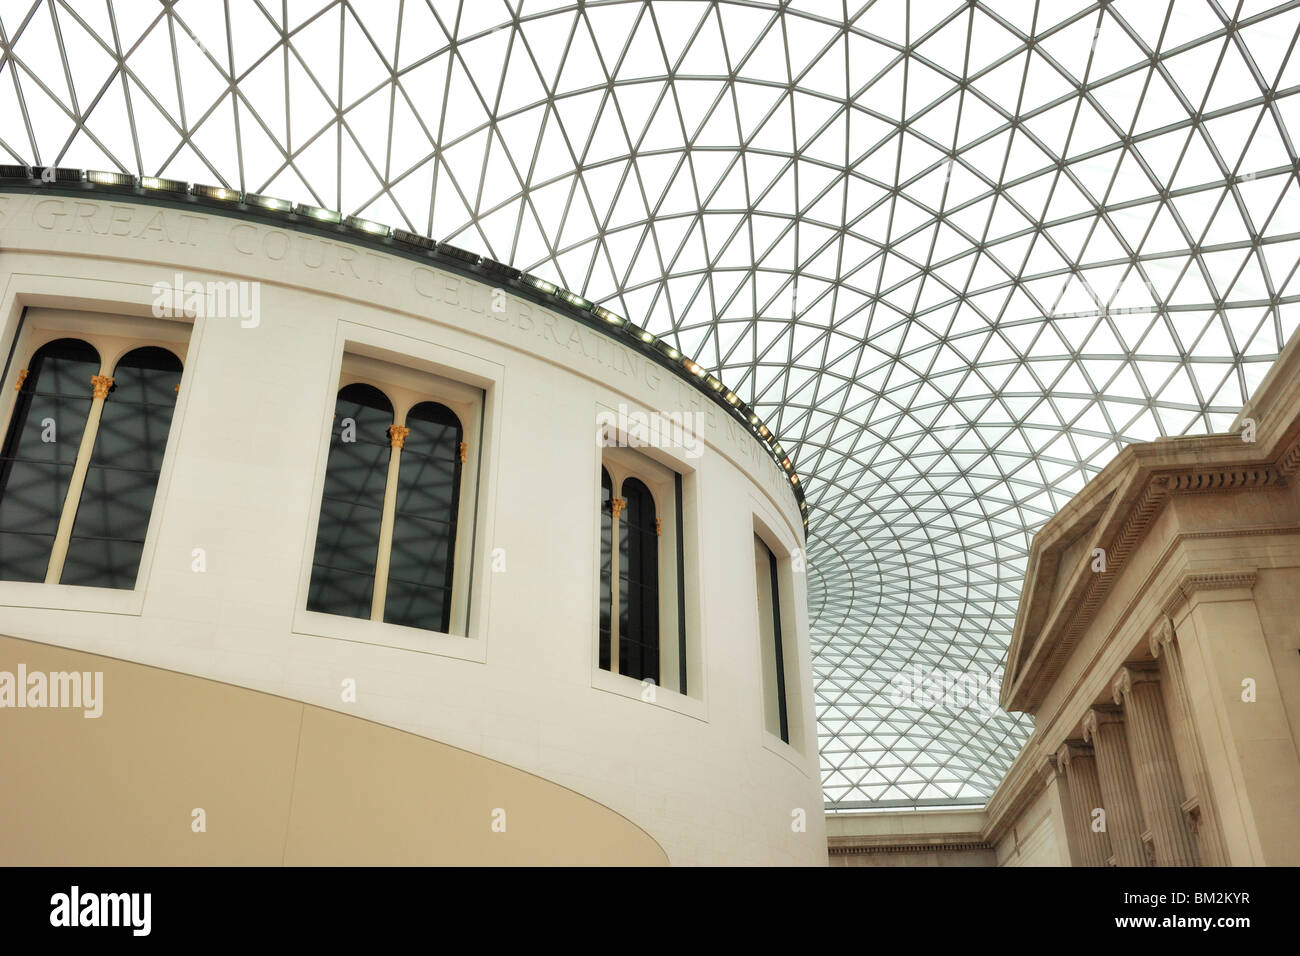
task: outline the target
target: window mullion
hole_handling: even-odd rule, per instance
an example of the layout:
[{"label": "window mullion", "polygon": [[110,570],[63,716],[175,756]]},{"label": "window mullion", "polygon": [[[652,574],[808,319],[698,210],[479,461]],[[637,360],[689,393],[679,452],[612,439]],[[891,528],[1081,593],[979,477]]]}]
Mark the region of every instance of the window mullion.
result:
[{"label": "window mullion", "polygon": [[395,512],[401,452],[406,438],[410,432],[409,427],[393,424],[389,430],[391,445],[378,549],[370,620],[383,622],[384,618],[391,548],[395,521]]},{"label": "window mullion", "polygon": [[627,501],[622,497],[611,496],[611,509],[612,521],[611,525],[610,624],[610,672],[616,674],[620,673],[619,649],[620,645],[620,596],[621,592],[620,579],[620,526],[621,516]]},{"label": "window mullion", "polygon": [[46,577],[46,584],[57,584],[61,579],[77,511],[94,446],[106,398],[113,383],[113,378],[105,375],[91,376],[93,399],[82,435],[75,466],[69,485],[52,549]]}]

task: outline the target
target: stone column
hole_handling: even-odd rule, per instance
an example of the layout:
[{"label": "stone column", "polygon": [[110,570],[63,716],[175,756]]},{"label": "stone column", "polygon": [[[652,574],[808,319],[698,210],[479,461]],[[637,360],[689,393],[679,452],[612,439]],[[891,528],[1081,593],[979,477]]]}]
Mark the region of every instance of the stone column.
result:
[{"label": "stone column", "polygon": [[1116,866],[1148,866],[1149,862],[1142,838],[1144,827],[1141,814],[1141,806],[1127,743],[1122,715],[1118,711],[1093,709],[1086,714],[1083,725],[1084,741],[1093,745],[1096,758],[1106,824]]},{"label": "stone column", "polygon": [[92,389],[92,401],[82,433],[80,445],[57,528],[47,569],[46,584],[60,583],[77,511],[95,444],[105,402],[114,384],[114,378],[104,375],[95,375],[90,378]]},{"label": "stone column", "polygon": [[1187,810],[1186,818],[1199,852],[1199,862],[1205,866],[1228,866],[1219,818],[1210,787],[1201,743],[1197,734],[1187,690],[1181,651],[1172,621],[1163,616],[1150,636],[1149,645],[1152,656],[1158,660],[1162,675],[1162,683],[1177,754],[1189,785],[1183,807]]},{"label": "stone column", "polygon": [[1067,740],[1056,753],[1057,768],[1065,775],[1071,811],[1070,824],[1075,837],[1075,844],[1079,849],[1079,857],[1073,865],[1087,867],[1105,867],[1112,853],[1109,835],[1105,830],[1093,830],[1093,812],[1103,807],[1102,796],[1093,749],[1079,740]]},{"label": "stone column", "polygon": [[1197,864],[1195,848],[1183,814],[1184,795],[1172,737],[1164,710],[1158,667],[1153,663],[1122,666],[1113,683],[1112,692],[1116,704],[1124,708],[1133,767],[1144,818],[1150,828],[1156,866],[1193,866]]}]

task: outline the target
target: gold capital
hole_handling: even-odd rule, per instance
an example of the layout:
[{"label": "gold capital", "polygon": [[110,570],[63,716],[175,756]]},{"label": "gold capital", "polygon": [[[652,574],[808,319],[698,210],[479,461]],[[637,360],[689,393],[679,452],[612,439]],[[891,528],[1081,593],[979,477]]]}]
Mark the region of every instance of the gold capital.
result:
[{"label": "gold capital", "polygon": [[19,391],[22,389],[23,385],[29,374],[29,369],[22,369],[18,371],[16,380],[15,391]]},{"label": "gold capital", "polygon": [[91,376],[91,382],[93,389],[93,397],[96,399],[105,399],[114,383],[113,377],[100,375]]},{"label": "gold capital", "polygon": [[400,449],[404,447],[404,442],[410,433],[410,428],[394,424],[389,429],[391,444],[393,448]]},{"label": "gold capital", "polygon": [[468,443],[463,441],[459,443],[459,454],[460,460],[463,464],[467,461]]},{"label": "gold capital", "polygon": [[657,536],[662,536],[662,519],[657,516],[655,520],[656,532]]},{"label": "gold capital", "polygon": [[626,505],[626,499],[619,497],[615,497],[611,499],[611,507],[613,520],[617,522],[621,513]]}]

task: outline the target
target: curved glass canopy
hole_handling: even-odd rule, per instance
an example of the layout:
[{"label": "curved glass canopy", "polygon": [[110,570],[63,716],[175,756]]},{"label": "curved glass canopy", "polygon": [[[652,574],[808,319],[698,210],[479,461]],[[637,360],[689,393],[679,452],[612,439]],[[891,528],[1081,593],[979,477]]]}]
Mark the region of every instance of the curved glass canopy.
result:
[{"label": "curved glass canopy", "polygon": [[[1300,199],[1296,152],[1300,128],[1300,4],[1225,0],[670,2],[183,0],[173,3],[10,0],[0,6],[0,155],[7,161],[102,169],[210,183],[330,207],[480,251],[583,293],[667,338],[749,401],[794,452],[811,507],[809,587],[825,798],[835,808],[980,803],[1000,781],[1030,726],[988,704],[996,695],[1031,535],[1127,442],[1224,429],[1300,320]],[[916,676],[988,679],[983,693],[915,694]]]}]

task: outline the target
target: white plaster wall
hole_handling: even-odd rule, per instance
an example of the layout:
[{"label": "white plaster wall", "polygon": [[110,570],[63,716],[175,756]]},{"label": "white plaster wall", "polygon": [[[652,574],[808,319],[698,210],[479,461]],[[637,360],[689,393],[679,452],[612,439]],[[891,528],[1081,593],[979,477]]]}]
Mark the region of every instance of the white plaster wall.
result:
[{"label": "white plaster wall", "polygon": [[[786,679],[802,732],[792,748],[764,731],[752,547],[755,513],[792,549],[803,544],[795,500],[783,475],[752,438],[691,387],[647,359],[572,320],[511,297],[504,315],[492,314],[489,288],[416,263],[326,239],[244,222],[198,208],[184,211],[114,200],[0,193],[0,343],[8,351],[21,306],[85,309],[124,315],[148,315],[156,281],[235,278],[261,281],[260,325],[245,329],[234,319],[196,318],[139,583],[135,593],[0,582],[0,632],[214,678],[351,713],[470,750],[552,779],[607,805],[646,829],[677,864],[825,864],[826,838],[817,764],[804,580],[792,577],[799,668]],[[409,357],[411,364],[485,386],[487,397],[470,637],[387,640],[384,624],[322,636],[303,623],[304,587],[344,341]],[[679,462],[697,491],[686,518],[699,573],[686,576],[704,662],[691,676],[691,700],[661,690],[654,705],[594,674],[598,450],[594,437],[597,411],[624,403],[650,411],[701,411],[708,416],[703,457]],[[357,681],[357,703],[340,701],[344,678]],[[207,573],[191,571],[192,550],[206,549]],[[493,548],[504,548],[507,570],[490,573]],[[804,810],[806,831],[791,828],[795,810]],[[14,368],[0,400],[10,401]]]}]

